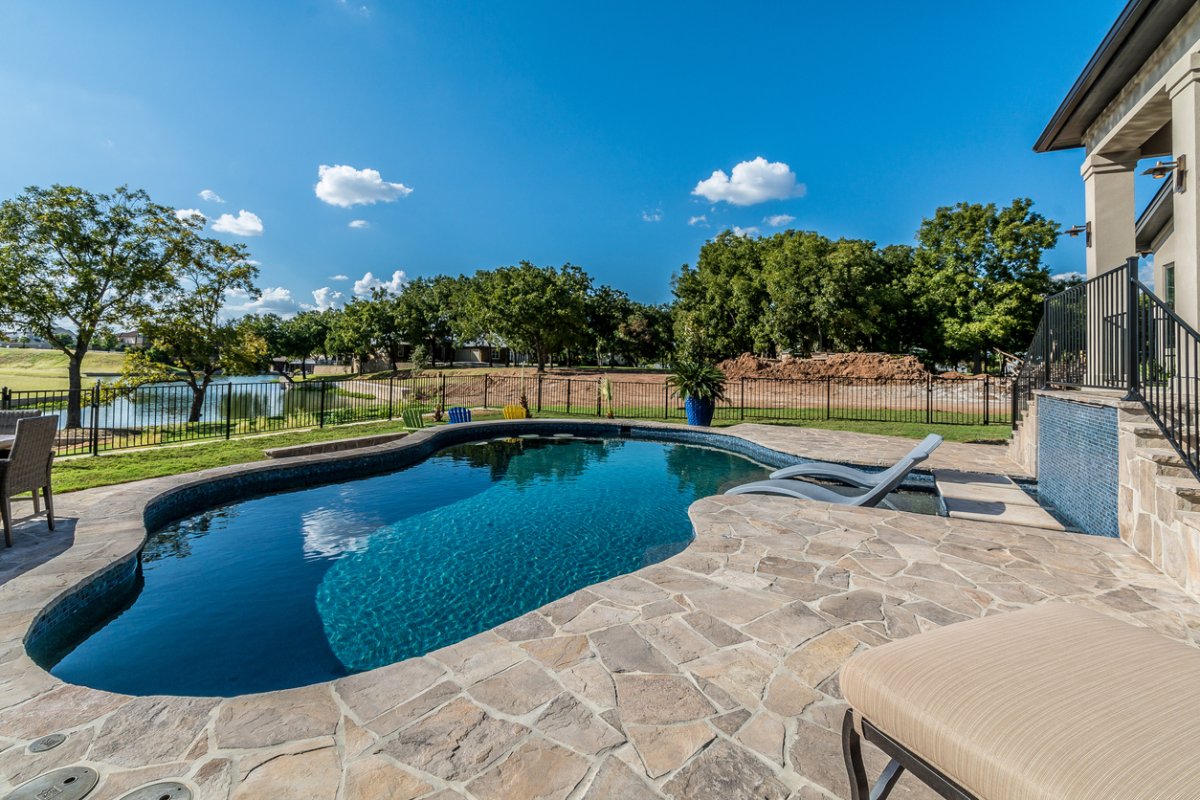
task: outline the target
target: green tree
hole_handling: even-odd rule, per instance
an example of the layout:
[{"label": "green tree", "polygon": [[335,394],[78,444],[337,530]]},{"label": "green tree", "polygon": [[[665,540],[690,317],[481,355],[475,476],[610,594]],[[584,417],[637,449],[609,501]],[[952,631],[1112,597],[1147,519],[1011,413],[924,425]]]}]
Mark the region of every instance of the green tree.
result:
[{"label": "green tree", "polygon": [[1049,271],[1041,261],[1042,253],[1055,245],[1059,224],[1033,211],[1031,199],[1016,199],[1006,208],[999,209],[993,204],[962,203],[937,209],[934,216],[923,221],[918,233],[918,243],[912,275],[913,297],[921,311],[932,321],[926,346],[935,357],[952,361],[968,357],[980,365],[986,349],[996,346],[1011,352],[1025,347],[1032,336],[1041,310],[1041,299],[1053,288]]},{"label": "green tree", "polygon": [[634,308],[618,328],[617,337],[617,349],[627,362],[639,366],[648,364],[666,362],[674,346],[672,309],[670,305],[645,305],[634,302]]},{"label": "green tree", "polygon": [[546,363],[551,354],[581,343],[586,323],[585,302],[592,281],[582,269],[568,263],[558,270],[552,267],[537,267],[525,260],[518,265],[477,273],[474,279],[466,317],[471,320],[467,329],[497,339],[503,344],[533,354],[536,359],[538,372],[544,372]]},{"label": "green tree", "polygon": [[612,365],[612,357],[618,348],[620,328],[635,310],[635,305],[624,292],[603,285],[588,293],[584,305],[586,335],[593,350],[597,365],[602,366],[606,355],[610,366]]},{"label": "green tree", "polygon": [[175,248],[175,281],[157,306],[143,313],[139,320],[139,328],[148,341],[148,349],[127,356],[122,383],[135,385],[146,382],[183,381],[194,393],[187,421],[199,423],[207,390],[216,374],[255,374],[267,354],[267,343],[257,332],[252,320],[226,320],[221,315],[228,291],[244,292],[252,298],[261,295],[254,283],[258,270],[250,261],[245,247],[199,237],[193,232]]},{"label": "green tree", "polygon": [[[0,204],[0,295],[8,321],[50,342],[68,356],[68,388],[67,427],[81,426],[81,365],[95,337],[103,329],[141,317],[170,286],[172,264],[178,260],[177,250],[198,223],[177,219],[172,209],[152,202],[146,192],[120,187],[109,194],[94,194],[78,187],[55,185],[48,188],[30,187],[22,194]],[[76,335],[67,341],[55,337],[55,329],[63,323],[73,327]]]},{"label": "green tree", "polygon": [[324,351],[325,341],[328,334],[329,316],[321,311],[304,311],[289,319],[282,321],[280,328],[279,354],[288,358],[299,358],[301,362],[301,377],[307,377],[307,361],[316,354]]},{"label": "green tree", "polygon": [[691,351],[688,360],[703,360],[735,355],[748,351],[764,353],[771,350],[772,338],[768,320],[769,300],[763,269],[763,245],[756,239],[726,231],[703,245],[695,269],[685,264],[671,282],[677,305],[675,339]]}]

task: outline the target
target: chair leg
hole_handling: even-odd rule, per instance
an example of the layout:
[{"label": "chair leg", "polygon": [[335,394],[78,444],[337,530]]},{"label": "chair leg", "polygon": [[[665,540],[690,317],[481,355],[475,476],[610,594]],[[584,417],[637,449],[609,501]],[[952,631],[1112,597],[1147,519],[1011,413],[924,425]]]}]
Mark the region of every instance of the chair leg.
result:
[{"label": "chair leg", "polygon": [[866,774],[862,754],[862,747],[861,738],[854,726],[853,709],[848,709],[844,717],[842,728],[842,748],[851,790],[851,800],[870,800],[870,788]]},{"label": "chair leg", "polygon": [[843,752],[851,788],[851,800],[886,800],[905,771],[900,761],[892,758],[872,787],[868,780],[862,754],[861,737],[854,726],[853,711],[848,709],[843,721],[842,732]]},{"label": "chair leg", "polygon": [[48,483],[43,489],[47,515],[48,528],[52,531],[55,530],[55,520],[53,504],[52,486]]},{"label": "chair leg", "polygon": [[2,517],[6,546],[11,548],[13,544],[12,533],[12,525],[10,499],[5,495],[0,502],[0,517]]},{"label": "chair leg", "polygon": [[35,488],[31,493],[32,496],[33,510],[35,516],[40,514],[39,490]]}]

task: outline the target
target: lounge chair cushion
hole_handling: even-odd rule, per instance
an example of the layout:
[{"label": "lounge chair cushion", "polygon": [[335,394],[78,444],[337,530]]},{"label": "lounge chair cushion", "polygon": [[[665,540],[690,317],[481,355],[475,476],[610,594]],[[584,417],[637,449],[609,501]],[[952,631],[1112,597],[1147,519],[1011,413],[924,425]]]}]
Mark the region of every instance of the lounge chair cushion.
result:
[{"label": "lounge chair cushion", "polygon": [[1140,800],[1195,800],[1200,794],[1200,650],[1080,606],[1058,603],[956,624],[864,652],[846,662],[840,676],[841,691],[855,712],[982,800]]}]

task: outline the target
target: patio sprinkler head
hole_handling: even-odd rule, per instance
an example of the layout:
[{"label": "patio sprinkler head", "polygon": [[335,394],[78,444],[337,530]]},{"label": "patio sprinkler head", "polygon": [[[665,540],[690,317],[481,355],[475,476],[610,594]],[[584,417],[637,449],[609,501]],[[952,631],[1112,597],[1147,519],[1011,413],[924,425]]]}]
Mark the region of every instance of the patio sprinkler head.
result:
[{"label": "patio sprinkler head", "polygon": [[186,785],[177,781],[168,781],[151,784],[137,789],[122,796],[119,800],[191,800],[193,793]]},{"label": "patio sprinkler head", "polygon": [[51,797],[55,800],[81,800],[99,783],[99,774],[93,769],[80,765],[53,770],[36,777],[21,785],[5,796],[4,800],[43,800]]},{"label": "patio sprinkler head", "polygon": [[27,750],[31,753],[39,753],[48,751],[53,749],[64,743],[68,735],[60,733],[54,733],[38,738],[29,744]]}]

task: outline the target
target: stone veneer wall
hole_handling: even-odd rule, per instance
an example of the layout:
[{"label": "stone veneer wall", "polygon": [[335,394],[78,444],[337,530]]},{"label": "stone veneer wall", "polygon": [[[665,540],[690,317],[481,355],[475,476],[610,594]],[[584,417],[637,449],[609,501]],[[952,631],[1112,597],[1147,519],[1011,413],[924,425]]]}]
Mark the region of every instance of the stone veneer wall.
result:
[{"label": "stone veneer wall", "polygon": [[1043,395],[1039,400],[1036,422],[1037,432],[1038,493],[1041,500],[1074,526],[1087,533],[1115,537],[1119,536],[1118,507],[1119,455],[1116,408]]},{"label": "stone veneer wall", "polygon": [[1124,404],[1130,407],[1118,409],[1121,458],[1119,509],[1122,539],[1194,596],[1200,596],[1200,485],[1140,404]]}]

